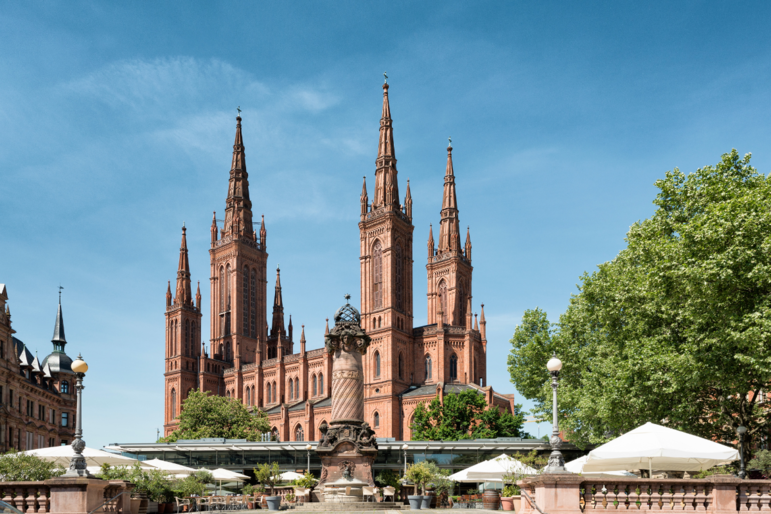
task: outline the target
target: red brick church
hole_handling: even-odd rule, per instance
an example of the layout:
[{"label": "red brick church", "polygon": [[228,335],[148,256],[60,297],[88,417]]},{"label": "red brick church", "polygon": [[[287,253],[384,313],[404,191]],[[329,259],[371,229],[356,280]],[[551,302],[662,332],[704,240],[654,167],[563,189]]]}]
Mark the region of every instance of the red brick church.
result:
[{"label": "red brick church", "polygon": [[[514,411],[514,396],[495,393],[486,380],[486,323],[482,304],[479,319],[472,311],[472,247],[468,228],[462,245],[451,146],[448,150],[437,248],[431,228],[427,241],[428,326],[413,327],[413,244],[412,199],[408,181],[403,203],[400,199],[388,89],[385,83],[373,198],[370,204],[365,178],[361,194],[360,231],[361,325],[373,339],[365,358],[365,418],[378,436],[410,440],[411,416],[417,404],[471,387],[484,395],[488,405]],[[321,422],[331,421],[331,358],[323,348],[307,351],[304,327],[299,335],[299,352],[295,352],[292,320],[285,324],[280,272],[277,268],[270,326],[267,317],[267,240],[264,216],[257,231],[254,223],[240,116],[237,121],[224,221],[220,227],[214,214],[211,227],[210,270],[211,303],[209,348],[202,344],[200,284],[193,297],[186,239],[183,226],[175,293],[169,285],[166,294],[165,407],[165,435],[175,429],[183,401],[194,388],[241,400],[246,406],[266,410],[274,432],[280,440],[317,441]]]}]

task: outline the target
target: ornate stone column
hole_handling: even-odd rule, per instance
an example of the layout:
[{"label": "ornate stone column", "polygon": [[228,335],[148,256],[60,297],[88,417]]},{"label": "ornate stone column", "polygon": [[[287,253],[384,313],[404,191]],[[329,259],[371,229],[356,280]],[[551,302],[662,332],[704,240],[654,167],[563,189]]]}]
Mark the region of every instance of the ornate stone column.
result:
[{"label": "ornate stone column", "polygon": [[[322,473],[319,486],[342,479],[359,481],[374,486],[372,467],[378,449],[374,432],[364,420],[364,391],[362,357],[366,352],[370,339],[360,325],[360,315],[357,309],[347,303],[334,316],[335,327],[325,337],[325,344],[327,351],[333,358],[332,371],[332,419],[330,425],[322,424],[320,428],[321,438],[316,450],[322,461]],[[346,301],[351,297],[346,294]]]}]

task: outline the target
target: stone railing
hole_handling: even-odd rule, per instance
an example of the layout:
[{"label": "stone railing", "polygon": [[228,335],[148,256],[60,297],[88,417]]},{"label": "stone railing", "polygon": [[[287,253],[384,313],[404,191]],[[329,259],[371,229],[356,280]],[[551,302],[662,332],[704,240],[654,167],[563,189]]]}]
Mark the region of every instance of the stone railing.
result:
[{"label": "stone railing", "polygon": [[583,514],[602,511],[623,511],[690,512],[706,512],[716,514],[731,514],[745,510],[771,510],[771,481],[744,481],[729,475],[717,475],[704,479],[632,479],[621,477],[590,479],[574,474],[545,474],[519,481],[522,488],[522,509],[519,514]]},{"label": "stone railing", "polygon": [[87,514],[93,511],[97,513],[126,514],[131,513],[131,503],[130,494],[120,494],[124,492],[129,493],[135,487],[131,483],[119,480],[108,481],[97,479],[75,478],[56,478],[45,481],[13,482],[0,482],[0,499],[22,512],[32,514],[62,513],[73,514]]}]

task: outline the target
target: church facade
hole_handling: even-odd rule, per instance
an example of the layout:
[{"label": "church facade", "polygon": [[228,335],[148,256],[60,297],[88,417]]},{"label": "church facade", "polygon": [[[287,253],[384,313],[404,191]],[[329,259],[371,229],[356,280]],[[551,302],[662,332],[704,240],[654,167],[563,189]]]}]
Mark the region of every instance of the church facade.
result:
[{"label": "church facade", "polygon": [[[437,243],[430,227],[427,246],[427,326],[413,327],[413,242],[412,199],[408,181],[404,198],[401,202],[387,82],[383,87],[383,102],[373,196],[370,203],[365,176],[360,199],[360,265],[362,326],[373,340],[364,358],[365,418],[378,436],[409,440],[413,412],[417,404],[470,388],[483,395],[489,407],[514,411],[514,396],[495,393],[486,380],[486,324],[483,304],[479,316],[472,314],[472,246],[468,228],[462,245],[451,145],[448,149]],[[266,410],[275,436],[282,441],[318,441],[320,424],[331,421],[331,387],[332,359],[323,348],[307,351],[303,325],[300,330],[299,351],[295,352],[292,318],[285,322],[280,272],[277,268],[270,325],[268,321],[268,267],[267,236],[264,217],[259,221],[259,232],[253,218],[240,115],[237,122],[224,219],[221,226],[214,213],[211,226],[210,265],[210,333],[208,350],[202,340],[200,282],[193,297],[185,230],[183,226],[175,291],[168,284],[166,295],[165,380],[165,435],[176,429],[183,401],[194,388],[240,400],[250,408]]]}]

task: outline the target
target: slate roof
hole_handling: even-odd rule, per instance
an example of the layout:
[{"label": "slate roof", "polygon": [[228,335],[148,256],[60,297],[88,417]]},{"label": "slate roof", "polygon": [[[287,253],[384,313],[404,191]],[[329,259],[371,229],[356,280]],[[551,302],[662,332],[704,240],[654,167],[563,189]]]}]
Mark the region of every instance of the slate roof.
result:
[{"label": "slate roof", "polygon": [[[413,389],[409,389],[402,393],[400,397],[430,396],[435,396],[436,392],[436,384],[432,385],[426,385]],[[457,394],[469,389],[472,389],[476,391],[480,394],[485,394],[481,391],[466,384],[445,384],[443,390],[445,394]]]},{"label": "slate roof", "polygon": [[[313,407],[324,407],[331,406],[331,398],[328,397],[320,400],[309,400]],[[289,404],[288,411],[293,412],[304,410],[306,405],[306,401],[300,401],[293,404]],[[280,404],[266,411],[265,410],[266,414],[280,414],[282,405]]]}]

